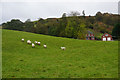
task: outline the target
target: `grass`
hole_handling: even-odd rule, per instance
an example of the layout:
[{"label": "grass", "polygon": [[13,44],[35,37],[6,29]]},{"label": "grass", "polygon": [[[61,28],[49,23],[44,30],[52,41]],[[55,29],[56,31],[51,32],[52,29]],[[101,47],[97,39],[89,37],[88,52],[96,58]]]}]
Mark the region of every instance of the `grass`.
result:
[{"label": "grass", "polygon": [[[44,35],[31,33],[19,31],[7,30],[2,30],[2,63],[3,61],[2,68],[2,77],[5,78],[117,78],[118,76],[118,41],[102,42],[104,41],[95,41],[83,40],[71,39],[67,38],[55,37]],[[38,45],[37,44],[35,48],[32,48],[30,44],[29,46],[26,42],[28,39],[32,40],[30,41],[34,41],[36,40],[41,42],[40,46]],[[65,46],[66,50],[64,51],[60,49],[61,46]],[[47,48],[43,48],[43,44],[47,43]],[[22,38],[24,38],[25,42],[20,42]]]}]

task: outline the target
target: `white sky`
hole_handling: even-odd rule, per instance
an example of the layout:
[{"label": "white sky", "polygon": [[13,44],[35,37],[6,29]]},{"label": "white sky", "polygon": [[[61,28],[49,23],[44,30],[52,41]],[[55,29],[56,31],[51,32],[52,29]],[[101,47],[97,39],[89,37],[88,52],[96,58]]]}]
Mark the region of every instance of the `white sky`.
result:
[{"label": "white sky", "polygon": [[35,20],[37,20],[39,18],[51,18],[55,17],[53,18],[61,17],[64,12],[69,13],[71,11],[77,11],[81,13],[82,13],[83,10],[85,10],[86,15],[94,15],[99,11],[103,13],[106,12],[116,14],[118,13],[118,1],[120,0],[1,0],[0,7],[0,13],[2,13],[2,17],[1,19],[3,20],[0,20],[0,25],[3,22],[10,21],[12,19],[21,19],[19,20],[24,21],[28,19]]},{"label": "white sky", "polygon": [[118,2],[120,0],[1,0],[1,2]]}]

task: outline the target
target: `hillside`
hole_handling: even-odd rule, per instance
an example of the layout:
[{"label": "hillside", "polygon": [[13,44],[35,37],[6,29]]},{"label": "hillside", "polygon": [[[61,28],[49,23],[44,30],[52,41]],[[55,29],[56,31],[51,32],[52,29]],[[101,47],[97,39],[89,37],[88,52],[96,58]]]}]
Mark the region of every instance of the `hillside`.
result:
[{"label": "hillside", "polygon": [[[2,62],[3,60],[2,69],[2,74],[3,78],[117,78],[118,76],[118,41],[104,42],[100,41],[96,41],[82,40],[65,38],[49,36],[45,35],[31,33],[19,31],[9,30],[4,30],[3,28],[2,35]],[[37,44],[35,48],[32,48],[30,44],[29,46],[26,42],[28,39],[32,40],[30,41],[34,41],[36,40],[41,42],[40,46],[38,45]],[[61,46],[65,46],[67,48],[64,51],[60,49]],[[47,49],[43,48],[43,44],[47,44]],[[25,42],[20,42],[22,38],[24,38]]]},{"label": "hillside", "polygon": [[2,28],[6,29],[22,31],[30,32],[39,34],[43,34],[48,35],[60,37],[72,38],[79,39],[84,39],[82,40],[86,39],[86,35],[88,30],[92,32],[94,35],[96,39],[96,40],[101,39],[101,35],[105,33],[106,33],[110,34],[116,37],[116,35],[114,35],[114,33],[116,34],[117,31],[113,31],[114,28],[115,30],[115,26],[119,23],[120,23],[120,15],[113,14],[109,13],[105,13],[97,12],[95,16],[81,16],[76,14],[76,12],[72,12],[74,13],[70,13],[70,15],[68,16],[64,13],[61,18],[49,18],[45,19],[39,18],[38,20],[34,21],[32,21],[29,19],[24,22],[23,22],[18,19],[12,19],[12,20],[2,24]]}]

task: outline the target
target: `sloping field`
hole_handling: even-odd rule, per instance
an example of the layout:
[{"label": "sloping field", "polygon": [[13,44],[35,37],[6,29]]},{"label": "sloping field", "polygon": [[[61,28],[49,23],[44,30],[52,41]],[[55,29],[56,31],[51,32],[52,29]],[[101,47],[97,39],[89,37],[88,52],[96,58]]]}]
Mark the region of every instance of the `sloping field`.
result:
[{"label": "sloping field", "polygon": [[[118,76],[118,41],[102,42],[104,41],[95,41],[71,39],[67,38],[55,37],[44,35],[31,33],[19,31],[7,30],[3,30],[2,33],[2,63],[3,61],[2,68],[2,74],[3,78],[117,78]],[[30,44],[29,46],[26,42],[29,39],[33,42],[36,40],[41,42],[40,46],[38,45],[37,44],[35,48],[32,48]],[[60,49],[61,46],[65,46],[67,48],[64,51]],[[47,44],[47,48],[43,48],[43,44]],[[25,40],[25,42],[20,42],[23,37]]]}]

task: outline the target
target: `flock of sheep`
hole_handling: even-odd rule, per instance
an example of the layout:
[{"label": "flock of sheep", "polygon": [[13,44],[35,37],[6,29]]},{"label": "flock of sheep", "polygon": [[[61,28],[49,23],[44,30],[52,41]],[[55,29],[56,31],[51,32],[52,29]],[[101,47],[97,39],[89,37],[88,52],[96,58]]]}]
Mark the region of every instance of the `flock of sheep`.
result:
[{"label": "flock of sheep", "polygon": [[[37,45],[40,45],[41,44],[41,42],[35,41],[33,44],[30,40],[27,40],[27,44],[32,44],[32,47],[35,48],[35,44]],[[61,47],[62,50],[65,50],[66,49],[66,47]],[[47,48],[47,45],[46,44],[43,45],[44,48]],[[24,39],[22,38],[21,40],[22,40],[22,42],[24,42]],[[34,43],[36,43],[34,44]]]}]

